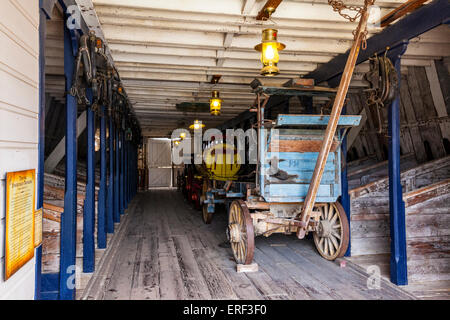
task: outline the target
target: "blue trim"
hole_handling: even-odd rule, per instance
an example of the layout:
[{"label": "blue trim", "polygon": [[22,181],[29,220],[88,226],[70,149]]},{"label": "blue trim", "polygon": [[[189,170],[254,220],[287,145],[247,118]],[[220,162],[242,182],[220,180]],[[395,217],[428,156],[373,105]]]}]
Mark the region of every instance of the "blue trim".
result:
[{"label": "blue trim", "polygon": [[42,275],[42,285],[41,300],[58,300],[59,298],[59,282],[60,280],[59,273],[48,273]]},{"label": "blue trim", "polygon": [[[309,126],[312,125],[318,125],[327,126],[330,118],[329,114],[325,116],[317,115],[290,115],[280,114],[277,119],[276,126],[282,126],[305,125]],[[362,116],[356,115],[349,116],[341,116],[338,122],[338,126],[358,126],[361,120]]]},{"label": "blue trim", "polygon": [[[389,151],[389,198],[390,220],[391,253],[390,264],[390,274],[391,282],[397,285],[408,285],[407,268],[407,254],[406,235],[405,212],[405,206],[402,196],[400,161],[400,97],[398,94],[397,97],[389,107],[388,109]],[[401,74],[400,70],[401,62],[401,57],[407,49],[408,42],[404,42],[403,44],[389,51],[388,55],[394,64],[397,71],[399,86],[400,87]]]},{"label": "blue trim", "polygon": [[122,216],[125,212],[124,213],[123,196],[123,167],[124,163],[123,154],[123,130],[119,130],[119,140],[120,144],[119,153],[120,160],[119,169],[119,203],[120,213]]},{"label": "blue trim", "polygon": [[[348,248],[344,256],[351,257],[351,211],[350,196],[348,191],[347,160],[347,135],[345,135],[341,143],[341,151],[342,157],[341,162],[342,166],[341,173],[341,193],[340,202],[346,214],[348,220],[349,228],[349,241]],[[345,105],[341,113],[345,116],[347,107]],[[341,130],[341,137],[342,135],[344,130]]]},{"label": "blue trim", "polygon": [[[40,2],[39,44],[40,47],[39,52],[39,115],[38,160],[37,193],[37,200],[36,205],[38,210],[43,207],[44,179],[45,146],[45,108],[46,104],[45,89],[45,48],[46,30],[47,16],[43,6],[42,0]],[[35,300],[41,300],[41,286],[42,264],[42,244],[35,249]]]},{"label": "blue trim", "polygon": [[124,178],[124,183],[123,181],[124,189],[124,202],[125,200],[124,206],[125,204],[124,209],[128,209],[128,142],[126,138],[123,140],[125,141],[124,148],[125,159]]},{"label": "blue trim", "polygon": [[[87,115],[87,177],[86,192],[84,204],[83,221],[83,272],[88,273],[94,272],[95,268],[95,241],[94,237],[95,223],[95,125],[94,112],[89,105],[86,109]],[[87,97],[91,105],[93,101],[93,93],[91,88],[86,90]]]},{"label": "blue trim", "polygon": [[120,175],[121,193],[121,214],[125,214],[125,201],[126,203],[125,196],[125,164],[125,132],[126,131],[122,130],[121,147],[121,171]]},{"label": "blue trim", "polygon": [[100,183],[98,195],[98,207],[97,240],[97,245],[99,249],[104,249],[107,247],[106,224],[106,206],[107,178],[107,167],[106,126],[106,122],[105,107],[101,105],[100,120]]},{"label": "blue trim", "polygon": [[114,151],[115,160],[114,177],[114,222],[116,223],[120,223],[120,208],[119,189],[120,191],[119,180],[120,161],[119,154],[119,128],[116,128],[114,136],[115,137],[114,146],[115,146]]},{"label": "blue trim", "polygon": [[79,46],[78,40],[82,33],[82,30],[68,30],[66,25],[67,11],[68,6],[73,5],[71,4],[76,5],[76,3],[72,0],[60,0],[58,1],[62,8],[64,17],[65,17],[63,26],[66,31],[67,29],[70,35],[70,36],[72,52],[73,56],[76,57],[78,52],[78,44]]},{"label": "blue trim", "polygon": [[[61,231],[60,236],[61,240],[60,255],[60,300],[75,300],[75,289],[67,284],[74,282],[73,276],[75,275],[76,257],[76,234],[77,196],[77,102],[75,97],[68,94],[66,96],[66,107],[67,111],[66,118],[66,160],[64,210],[61,220]],[[66,81],[66,92],[69,92],[72,85],[72,80],[74,69],[73,40],[71,32],[67,29],[64,23],[64,69]]]},{"label": "blue trim", "polygon": [[111,116],[109,116],[109,167],[108,184],[107,207],[107,232],[110,234],[114,233],[114,150],[114,125],[113,120]]}]

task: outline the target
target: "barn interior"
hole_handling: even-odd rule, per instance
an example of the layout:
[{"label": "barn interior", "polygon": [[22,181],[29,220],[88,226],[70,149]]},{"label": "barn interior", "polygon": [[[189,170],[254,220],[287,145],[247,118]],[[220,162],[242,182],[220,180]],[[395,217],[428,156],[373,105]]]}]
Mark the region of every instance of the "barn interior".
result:
[{"label": "barn interior", "polygon": [[[39,140],[37,186],[37,206],[43,208],[42,243],[35,251],[35,298],[44,300],[241,299],[348,299],[369,300],[450,299],[450,77],[450,3],[446,0],[347,0],[342,2],[325,0],[153,0],[41,0],[37,17],[39,42]],[[311,233],[300,240],[295,233],[255,237],[252,270],[238,272],[228,233],[230,202],[216,202],[214,214],[208,212],[206,179],[187,160],[193,152],[194,122],[201,121],[200,132],[215,128],[225,136],[225,130],[271,128],[286,115],[313,115],[324,119],[323,130],[327,127],[345,79],[349,81],[337,119],[357,115],[357,125],[337,127],[343,141],[335,150],[339,184],[339,200],[348,221],[348,248],[332,262],[320,256]],[[103,85],[101,81],[78,85],[77,70],[93,60],[83,58],[83,42],[93,37],[97,52],[117,84],[112,104],[93,103],[93,97]],[[278,73],[262,75],[261,53],[255,50],[265,29],[275,30],[278,41],[286,46],[279,52]],[[391,97],[383,102],[372,95],[375,82],[370,82],[378,57],[390,60]],[[173,162],[181,144],[193,149],[180,164]],[[361,9],[370,4],[367,29],[358,36],[358,26],[365,12]],[[347,69],[355,41],[361,41],[354,69]],[[212,112],[213,95],[220,94],[219,114]],[[236,181],[230,178],[224,189],[237,187]],[[75,287],[65,285],[73,274]],[[189,138],[180,137],[178,129],[186,133]]]}]

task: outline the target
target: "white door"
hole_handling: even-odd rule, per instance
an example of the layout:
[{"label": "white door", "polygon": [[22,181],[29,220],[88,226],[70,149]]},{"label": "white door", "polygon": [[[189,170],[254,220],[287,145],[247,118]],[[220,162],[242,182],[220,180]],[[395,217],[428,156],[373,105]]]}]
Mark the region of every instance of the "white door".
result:
[{"label": "white door", "polygon": [[149,187],[172,187],[172,170],[171,147],[171,143],[169,139],[149,139],[148,149],[149,173]]}]

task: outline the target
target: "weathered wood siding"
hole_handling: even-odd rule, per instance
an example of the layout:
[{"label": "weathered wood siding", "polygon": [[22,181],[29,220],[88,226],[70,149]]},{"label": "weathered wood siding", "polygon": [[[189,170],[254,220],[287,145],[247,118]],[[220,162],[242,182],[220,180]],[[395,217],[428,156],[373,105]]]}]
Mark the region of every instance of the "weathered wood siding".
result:
[{"label": "weathered wood siding", "polygon": [[[408,276],[410,282],[428,280],[450,280],[450,258],[448,254],[450,235],[450,199],[449,195],[450,183],[450,156],[438,160],[432,161],[402,172],[402,183],[406,208],[406,229],[408,264]],[[390,254],[389,205],[389,181],[387,177],[354,189],[350,191],[351,199],[351,250],[352,256],[383,254]]]},{"label": "weathered wood siding", "polygon": [[[401,155],[412,153],[416,155],[416,160],[420,163],[444,157],[449,151],[444,149],[444,139],[450,135],[450,127],[446,108],[441,106],[443,102],[435,96],[442,95],[442,91],[438,81],[434,81],[437,75],[432,67],[423,67],[408,66],[402,69],[401,86],[400,94],[401,98],[400,115],[401,119]],[[347,114],[360,114],[365,108],[367,119],[349,151],[349,159],[353,160],[376,154],[379,161],[387,160],[388,141],[387,128],[387,108],[382,108],[382,124],[383,130],[381,134],[378,133],[379,121],[376,108],[367,106],[365,92],[354,92],[348,95]],[[434,66],[434,61],[431,61],[432,66]]]},{"label": "weathered wood siding", "polygon": [[[65,181],[63,177],[45,173],[44,200],[43,240],[42,273],[55,273],[59,272],[60,253],[60,229],[61,215],[63,214],[64,200],[64,187]],[[76,250],[77,264],[82,266],[83,250],[83,212],[85,196],[85,190],[86,186],[83,182],[78,182],[77,195],[77,243]],[[95,206],[95,220],[97,223],[97,200]],[[96,240],[97,232],[97,227],[94,228],[94,237]],[[97,199],[98,188],[96,188],[95,198]],[[83,170],[79,170],[81,176],[83,176]]]},{"label": "weathered wood siding", "polygon": [[39,93],[38,89],[39,77],[39,1],[17,0],[2,1],[2,8],[0,12],[0,140],[0,300],[7,299],[34,299],[35,277],[35,259],[31,260],[9,279],[4,282],[4,268],[5,197],[5,185],[6,173],[30,169],[37,169],[38,159],[38,125]]}]

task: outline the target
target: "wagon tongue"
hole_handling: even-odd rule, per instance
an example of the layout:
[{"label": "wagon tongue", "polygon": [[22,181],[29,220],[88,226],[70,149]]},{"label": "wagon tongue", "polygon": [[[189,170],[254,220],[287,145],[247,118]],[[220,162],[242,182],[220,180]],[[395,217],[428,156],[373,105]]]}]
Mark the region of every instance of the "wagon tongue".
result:
[{"label": "wagon tongue", "polygon": [[364,38],[369,14],[370,3],[366,3],[367,6],[365,6],[361,13],[361,17],[355,34],[355,38],[347,60],[333,106],[329,121],[317,160],[312,178],[300,217],[302,222],[306,222],[306,226],[300,228],[297,232],[297,238],[302,239],[305,237],[318,190],[324,170],[325,165],[330,151],[347,93],[358,56],[361,44]]}]

